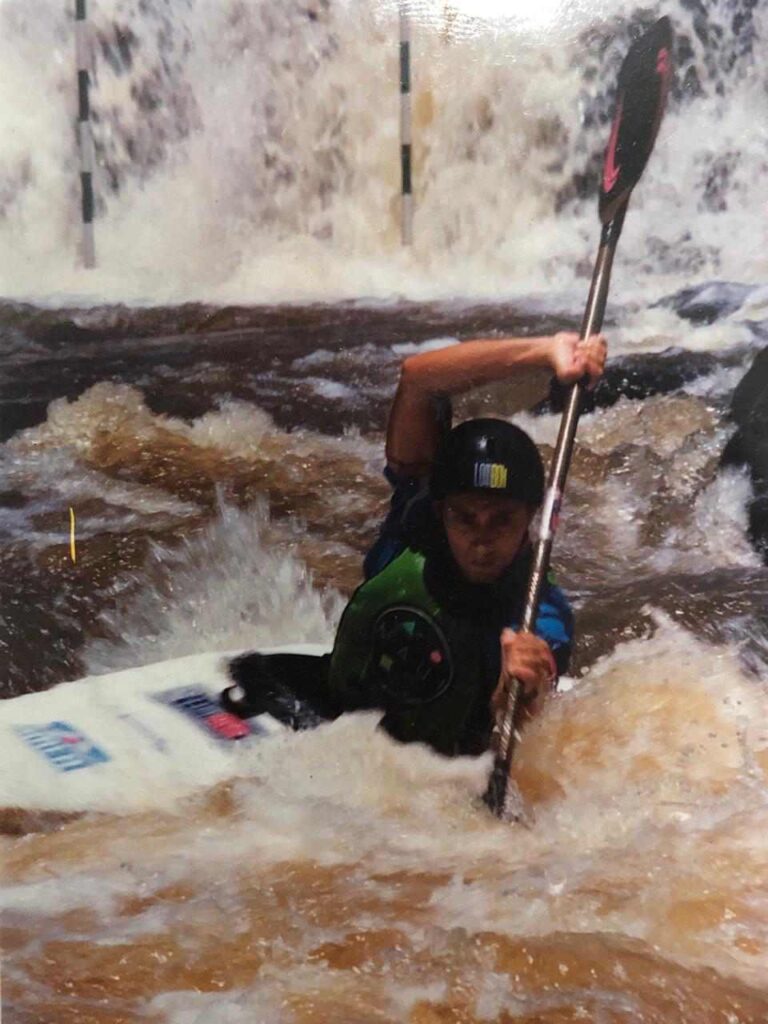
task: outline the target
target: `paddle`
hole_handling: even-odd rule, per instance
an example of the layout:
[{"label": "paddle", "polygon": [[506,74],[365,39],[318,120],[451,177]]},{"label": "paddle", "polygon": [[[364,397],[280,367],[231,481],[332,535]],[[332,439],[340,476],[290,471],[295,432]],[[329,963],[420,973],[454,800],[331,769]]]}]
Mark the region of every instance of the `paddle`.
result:
[{"label": "paddle", "polygon": [[[613,259],[632,190],[639,180],[652,150],[663,113],[671,72],[672,27],[668,18],[663,17],[632,45],[620,69],[615,113],[604,159],[599,201],[599,214],[602,230],[588,298],[580,333],[582,339],[600,331],[606,305]],[[521,627],[522,631],[533,631],[551,554],[563,492],[570,463],[585,385],[584,381],[572,385],[561,421],[557,443],[550,470],[541,518],[541,534],[536,546]],[[516,790],[508,785],[515,738],[514,722],[521,688],[519,680],[512,680],[503,713],[497,722],[497,741],[494,765],[484,799],[494,814],[507,820],[519,820],[522,815]]]}]

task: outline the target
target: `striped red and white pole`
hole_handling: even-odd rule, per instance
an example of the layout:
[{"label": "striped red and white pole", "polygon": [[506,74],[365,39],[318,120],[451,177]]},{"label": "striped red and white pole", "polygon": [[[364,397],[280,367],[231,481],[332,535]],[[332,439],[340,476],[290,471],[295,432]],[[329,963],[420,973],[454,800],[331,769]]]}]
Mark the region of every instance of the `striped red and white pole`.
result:
[{"label": "striped red and white pole", "polygon": [[401,3],[399,10],[400,41],[399,46],[400,68],[400,97],[401,185],[401,236],[403,245],[411,245],[413,238],[413,209],[411,156],[412,152],[411,94],[410,31],[410,18],[407,3]]},{"label": "striped red and white pole", "polygon": [[90,122],[90,105],[89,101],[90,71],[92,63],[92,53],[86,18],[86,0],[76,0],[75,23],[75,35],[78,93],[78,141],[81,188],[82,232],[82,256],[84,267],[91,268],[95,266],[94,209],[93,174],[94,164],[94,148]]}]

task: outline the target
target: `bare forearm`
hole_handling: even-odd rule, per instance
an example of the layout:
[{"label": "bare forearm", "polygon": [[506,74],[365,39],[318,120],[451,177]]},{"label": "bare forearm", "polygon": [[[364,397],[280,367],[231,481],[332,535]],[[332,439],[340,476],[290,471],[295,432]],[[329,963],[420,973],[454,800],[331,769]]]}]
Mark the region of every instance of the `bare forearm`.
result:
[{"label": "bare forearm", "polygon": [[442,349],[409,357],[402,363],[401,388],[430,398],[439,395],[454,395],[484,384],[501,380],[529,367],[552,367],[552,337],[535,337],[528,338],[476,339]]}]

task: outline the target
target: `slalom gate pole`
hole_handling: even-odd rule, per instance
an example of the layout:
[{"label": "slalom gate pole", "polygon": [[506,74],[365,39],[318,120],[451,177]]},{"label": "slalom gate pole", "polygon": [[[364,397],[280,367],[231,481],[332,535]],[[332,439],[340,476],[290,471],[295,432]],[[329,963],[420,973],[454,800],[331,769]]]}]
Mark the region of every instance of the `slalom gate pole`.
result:
[{"label": "slalom gate pole", "polygon": [[410,15],[407,3],[401,3],[399,9],[399,60],[400,82],[400,140],[401,162],[401,239],[403,245],[411,245],[413,240],[412,154],[411,70],[411,38]]},{"label": "slalom gate pole", "polygon": [[86,0],[76,0],[75,31],[78,96],[78,120],[77,124],[81,191],[82,242],[81,248],[83,263],[86,268],[93,268],[95,263],[93,170],[94,166],[94,148],[90,122],[90,109],[89,94],[92,54],[86,18]]}]

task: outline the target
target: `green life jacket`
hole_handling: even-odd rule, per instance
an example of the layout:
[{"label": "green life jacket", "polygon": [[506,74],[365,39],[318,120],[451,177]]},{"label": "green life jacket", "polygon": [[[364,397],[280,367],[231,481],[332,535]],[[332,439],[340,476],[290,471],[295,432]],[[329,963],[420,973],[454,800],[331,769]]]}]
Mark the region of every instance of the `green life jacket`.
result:
[{"label": "green life jacket", "polygon": [[498,664],[492,665],[486,654],[490,642],[498,647],[498,630],[483,616],[453,615],[440,606],[425,584],[425,557],[407,548],[377,575],[360,585],[344,611],[336,636],[329,672],[330,697],[343,709],[381,708],[386,712],[382,723],[389,733],[403,742],[422,741],[444,754],[478,754],[487,747],[491,726],[489,700],[498,680]]}]

